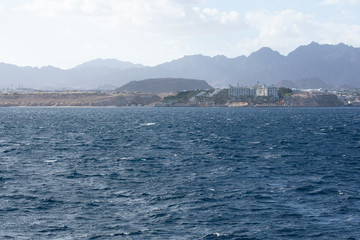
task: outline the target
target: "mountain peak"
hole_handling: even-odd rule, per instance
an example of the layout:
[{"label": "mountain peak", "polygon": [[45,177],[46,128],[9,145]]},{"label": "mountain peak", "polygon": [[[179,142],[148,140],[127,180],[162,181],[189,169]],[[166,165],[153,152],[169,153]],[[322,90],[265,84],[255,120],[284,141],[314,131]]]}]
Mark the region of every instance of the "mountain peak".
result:
[{"label": "mountain peak", "polygon": [[319,59],[323,59],[336,58],[350,54],[354,49],[353,47],[343,44],[345,43],[340,43],[336,45],[326,44],[319,44],[315,42],[311,42],[310,44],[301,46],[294,50],[293,52],[289,53],[288,57],[291,59],[301,59],[304,61]]},{"label": "mountain peak", "polygon": [[256,61],[259,60],[263,62],[264,61],[268,61],[272,59],[279,59],[283,57],[279,52],[275,51],[268,47],[264,47],[249,55],[248,60],[252,61]]},{"label": "mountain peak", "polygon": [[256,56],[256,57],[260,56],[273,55],[282,55],[279,52],[275,51],[268,47],[264,47],[260,48],[258,51],[251,53],[253,54],[250,54],[249,58]]},{"label": "mountain peak", "polygon": [[217,55],[212,58],[216,59],[228,59],[226,56],[222,55]]}]

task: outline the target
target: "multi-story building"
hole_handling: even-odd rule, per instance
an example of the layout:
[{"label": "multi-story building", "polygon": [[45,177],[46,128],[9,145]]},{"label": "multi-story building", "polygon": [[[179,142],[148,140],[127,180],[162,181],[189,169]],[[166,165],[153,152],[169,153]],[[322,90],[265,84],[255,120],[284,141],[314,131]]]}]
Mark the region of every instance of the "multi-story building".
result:
[{"label": "multi-story building", "polygon": [[278,99],[279,98],[278,91],[279,93],[279,89],[276,87],[272,86],[268,87],[264,85],[263,85],[265,89],[265,96],[269,96],[275,99]]},{"label": "multi-story building", "polygon": [[269,96],[275,99],[279,99],[278,92],[278,88],[273,86],[269,87],[263,84],[263,85],[256,84],[255,86],[249,87],[230,86],[229,91],[229,96],[238,98],[239,97],[250,97]]},{"label": "multi-story building", "polygon": [[230,86],[229,91],[229,96],[232,97],[250,96],[256,96],[256,89],[251,87],[241,87],[237,86],[237,87]]}]

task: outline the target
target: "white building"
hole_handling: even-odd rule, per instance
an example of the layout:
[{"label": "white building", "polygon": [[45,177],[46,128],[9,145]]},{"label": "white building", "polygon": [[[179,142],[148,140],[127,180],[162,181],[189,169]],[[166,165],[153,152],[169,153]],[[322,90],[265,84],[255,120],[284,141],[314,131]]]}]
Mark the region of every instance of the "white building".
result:
[{"label": "white building", "polygon": [[256,89],[251,87],[241,87],[237,86],[237,87],[230,86],[229,91],[229,96],[232,97],[249,96],[256,96]]},{"label": "white building", "polygon": [[279,99],[278,92],[278,88],[273,86],[269,87],[263,84],[263,85],[256,84],[255,86],[249,87],[230,86],[229,91],[229,96],[232,97],[243,97],[250,96],[254,97],[265,96],[263,97],[269,96],[275,99]]}]

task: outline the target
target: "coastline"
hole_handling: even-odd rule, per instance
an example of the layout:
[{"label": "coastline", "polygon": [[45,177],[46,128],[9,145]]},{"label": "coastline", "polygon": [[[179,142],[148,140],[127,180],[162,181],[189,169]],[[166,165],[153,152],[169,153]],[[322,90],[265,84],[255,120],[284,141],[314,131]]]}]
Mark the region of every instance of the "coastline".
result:
[{"label": "coastline", "polygon": [[148,93],[109,93],[79,92],[38,92],[34,93],[12,93],[0,94],[0,107],[111,107],[134,106],[145,106],[161,100],[160,96]]},{"label": "coastline", "polygon": [[134,108],[143,107],[147,108],[158,107],[219,107],[242,108],[272,108],[277,107],[281,108],[298,107],[358,107],[356,106],[345,106],[334,94],[321,94],[297,93],[280,101],[258,102],[251,102],[231,100],[224,96],[222,102],[217,103],[210,100],[206,101],[198,101],[194,102],[186,101],[165,101],[166,98],[160,96],[152,93],[130,92],[124,92],[120,93],[116,92],[109,93],[99,92],[34,92],[30,93],[0,93],[0,107],[15,107],[22,108],[31,107],[54,108],[110,108],[121,107]]}]

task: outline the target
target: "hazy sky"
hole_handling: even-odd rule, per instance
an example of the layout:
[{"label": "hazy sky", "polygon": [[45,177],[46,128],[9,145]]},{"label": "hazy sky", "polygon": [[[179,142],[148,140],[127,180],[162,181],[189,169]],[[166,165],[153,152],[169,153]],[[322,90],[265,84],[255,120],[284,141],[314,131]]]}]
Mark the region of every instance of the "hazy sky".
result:
[{"label": "hazy sky", "polygon": [[51,65],[63,68],[71,68],[85,61],[97,58],[115,58],[151,66],[192,54],[221,55],[232,57],[248,54],[262,47],[267,46],[285,55],[300,45],[308,44],[312,41],[334,44],[341,42],[356,47],[360,47],[360,0],[0,0],[0,61],[25,66],[42,66]]}]

